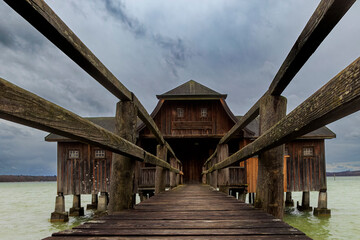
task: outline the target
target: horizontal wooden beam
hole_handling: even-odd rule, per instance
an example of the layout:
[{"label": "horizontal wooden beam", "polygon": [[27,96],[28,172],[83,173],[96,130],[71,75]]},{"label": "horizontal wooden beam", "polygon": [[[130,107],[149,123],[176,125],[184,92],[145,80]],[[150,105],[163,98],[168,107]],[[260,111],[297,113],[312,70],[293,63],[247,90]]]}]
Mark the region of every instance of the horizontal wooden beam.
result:
[{"label": "horizontal wooden beam", "polygon": [[212,160],[212,158],[214,158],[217,154],[217,148],[216,148],[213,154],[204,162],[203,166],[207,167],[206,166],[206,164]]},{"label": "horizontal wooden beam", "polygon": [[[102,63],[71,30],[55,13],[43,0],[19,0],[15,1],[9,0],[4,1],[17,12],[40,32],[84,70],[115,96],[121,100],[133,100],[138,108],[138,116],[146,125],[155,136],[159,143],[164,144],[166,143],[155,123],[141,103]],[[176,158],[174,151],[168,146],[171,154]]]},{"label": "horizontal wooden beam", "polygon": [[356,0],[322,0],[308,22],[292,48],[273,80],[269,88],[269,94],[280,96],[293,78],[306,62],[319,46],[322,42],[353,4]]},{"label": "horizontal wooden beam", "polygon": [[223,161],[212,166],[206,173],[221,169],[227,167],[236,162],[245,160],[252,156],[256,155],[262,152],[290,141],[306,134],[334,121],[360,110],[360,57],[351,64],[301,104],[284,118],[267,131],[253,142],[240,150]]},{"label": "horizontal wooden beam", "polygon": [[88,120],[84,119],[77,115],[15,85],[1,78],[0,79],[0,118],[25,125],[34,128],[57,134],[76,140],[106,149],[119,154],[134,158],[139,161],[148,161],[153,164],[161,166],[177,173],[180,171],[171,167],[170,164],[158,158],[145,157],[150,154],[138,146],[93,123]]},{"label": "horizontal wooden beam", "polygon": [[259,104],[261,100],[268,92],[266,92],[250,109],[231,129],[223,136],[219,142],[219,144],[224,144],[228,142],[232,138],[240,131],[243,129],[252,121],[259,115],[259,108],[260,104]]}]

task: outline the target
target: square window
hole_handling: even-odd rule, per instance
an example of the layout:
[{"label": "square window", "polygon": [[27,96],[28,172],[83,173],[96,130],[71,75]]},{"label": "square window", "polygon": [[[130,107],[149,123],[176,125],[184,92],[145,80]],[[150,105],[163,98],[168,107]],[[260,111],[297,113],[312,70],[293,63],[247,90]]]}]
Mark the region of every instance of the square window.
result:
[{"label": "square window", "polygon": [[177,117],[182,118],[184,117],[184,108],[177,108]]},{"label": "square window", "polygon": [[69,150],[68,155],[69,159],[79,159],[79,150]]},{"label": "square window", "polygon": [[303,150],[303,156],[313,156],[314,154],[314,148],[312,147],[304,147]]},{"label": "square window", "polygon": [[201,108],[201,117],[207,117],[207,108]]},{"label": "square window", "polygon": [[105,158],[105,150],[95,150],[95,158]]}]

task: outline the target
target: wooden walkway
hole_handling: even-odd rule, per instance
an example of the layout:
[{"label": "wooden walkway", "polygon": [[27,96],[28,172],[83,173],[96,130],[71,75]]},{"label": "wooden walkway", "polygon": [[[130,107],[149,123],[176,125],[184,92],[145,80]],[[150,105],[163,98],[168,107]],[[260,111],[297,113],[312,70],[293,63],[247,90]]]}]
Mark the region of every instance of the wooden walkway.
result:
[{"label": "wooden walkway", "polygon": [[247,204],[240,202],[232,197],[216,191],[212,191],[208,186],[198,185],[186,185],[157,195],[137,205],[134,210],[129,210],[110,215],[94,220],[88,222],[72,229],[56,233],[45,240],[54,240],[89,239],[93,240],[118,239],[227,239],[310,239],[305,234],[283,222],[260,210],[256,210]]}]

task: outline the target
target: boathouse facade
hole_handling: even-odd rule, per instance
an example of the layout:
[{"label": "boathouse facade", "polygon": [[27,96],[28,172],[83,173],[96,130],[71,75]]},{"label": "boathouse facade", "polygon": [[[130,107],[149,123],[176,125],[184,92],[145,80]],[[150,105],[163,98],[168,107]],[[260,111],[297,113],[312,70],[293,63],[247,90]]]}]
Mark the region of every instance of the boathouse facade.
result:
[{"label": "boathouse facade", "polygon": [[[202,175],[203,165],[216,149],[219,141],[242,117],[233,114],[226,102],[227,95],[219,93],[193,80],[191,80],[163,94],[156,96],[159,100],[151,116],[167,142],[171,145],[178,158],[182,163],[181,167],[184,174],[182,182],[188,184],[206,182],[206,177]],[[44,140],[49,141],[54,141],[58,143],[58,149],[57,190],[59,195],[74,195],[74,201],[78,201],[80,194],[93,194],[93,205],[97,205],[97,197],[99,193],[107,199],[110,188],[110,180],[112,152],[50,133]],[[304,192],[326,190],[325,148],[324,140],[334,138],[335,134],[325,126],[286,144],[285,145],[284,168],[284,192],[300,191]],[[256,193],[257,165],[257,158],[256,156],[244,162],[229,167],[221,185],[219,181],[219,187],[225,187],[225,191],[237,190],[241,193]],[[155,166],[143,163],[137,163],[135,182],[135,188],[142,198],[147,194],[151,196],[155,186]],[[228,155],[232,154],[253,141],[259,136],[259,119],[257,118],[230,140],[227,144]],[[138,119],[137,130],[137,145],[156,156],[157,142],[155,137],[147,127]],[[114,132],[115,128],[115,119],[111,117],[87,118],[87,119],[108,130]],[[167,173],[167,186],[170,186],[169,173]]]}]

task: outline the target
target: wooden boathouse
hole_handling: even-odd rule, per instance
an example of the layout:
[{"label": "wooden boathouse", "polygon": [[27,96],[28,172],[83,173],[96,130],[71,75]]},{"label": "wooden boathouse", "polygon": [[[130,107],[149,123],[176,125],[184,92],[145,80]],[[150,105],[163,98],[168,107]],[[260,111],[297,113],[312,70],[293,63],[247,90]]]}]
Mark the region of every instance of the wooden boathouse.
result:
[{"label": "wooden boathouse", "polygon": [[[58,160],[58,193],[52,219],[65,221],[69,214],[65,211],[64,194],[74,194],[72,212],[80,215],[82,211],[80,197],[81,193],[91,193],[99,211],[107,211],[109,215],[73,230],[53,234],[53,239],[123,239],[136,238],[159,239],[209,239],[213,238],[232,239],[308,239],[303,233],[283,223],[284,191],[304,191],[302,208],[306,208],[307,190],[319,190],[318,206],[313,213],[317,215],[329,214],[325,176],[324,139],[334,137],[333,133],[322,127],[355,112],[360,110],[360,58],[358,58],[292,111],[286,114],[286,98],[282,96],[283,91],[317,48],[356,0],[322,0],[308,22],[264,94],[241,118],[236,118],[225,104],[225,96],[192,81],[159,96],[159,105],[150,116],[135,94],[126,88],[99,60],[43,0],[4,0],[8,4],[70,58],[118,99],[114,121],[116,129],[111,129],[94,119],[83,118],[11,83],[0,77],[0,117],[4,119],[58,135],[53,138],[59,142]],[[256,194],[253,208],[227,195],[234,182],[241,184],[240,195],[244,195],[247,186],[245,180],[256,176]],[[137,178],[153,175],[148,181],[154,181],[154,196],[135,207],[133,198],[140,188]],[[190,183],[203,181],[214,188],[213,192],[208,186],[193,185],[179,185],[184,181]],[[259,135],[248,126],[257,118],[259,122]],[[167,181],[172,191],[166,191]],[[139,118],[144,125],[138,126]],[[287,193],[287,201],[292,197]],[[308,133],[311,137],[306,139]]]},{"label": "wooden boathouse", "polygon": [[[163,94],[157,96],[159,102],[151,114],[151,116],[167,142],[172,146],[177,155],[182,161],[182,170],[186,173],[183,177],[183,184],[207,183],[202,174],[204,164],[209,156],[216,151],[217,144],[223,135],[227,132],[240,120],[242,116],[235,116],[226,103],[227,94],[221,94],[193,80],[191,80]],[[67,195],[72,195],[76,204],[70,210],[70,215],[83,214],[83,210],[77,211],[81,194],[93,194],[94,203],[87,208],[97,208],[97,194],[108,196],[110,188],[110,177],[112,153],[103,149],[79,142],[54,134],[49,134],[44,140],[58,142],[58,194]],[[298,209],[309,210],[309,191],[315,191],[326,190],[325,147],[324,140],[334,138],[335,134],[325,126],[316,130],[285,144],[284,161],[284,192],[287,192],[288,198],[287,205],[292,205],[291,192],[298,191],[304,192],[304,202]],[[238,194],[243,201],[246,193],[250,193],[250,203],[253,199],[256,191],[258,160],[256,156],[240,164],[234,164],[230,166],[224,180],[225,184],[216,186],[226,193],[234,195]],[[156,168],[153,164],[141,163],[137,165],[135,183],[137,191],[143,200],[145,196],[153,196],[155,189],[155,176]],[[227,144],[230,155],[250,143],[259,137],[259,119],[256,118]],[[156,154],[157,141],[155,137],[141,120],[137,121],[137,144],[150,153]],[[115,130],[115,119],[111,117],[100,117],[98,118],[86,118],[92,122],[112,132]],[[170,175],[167,171],[166,180],[166,187],[170,187]]]}]

